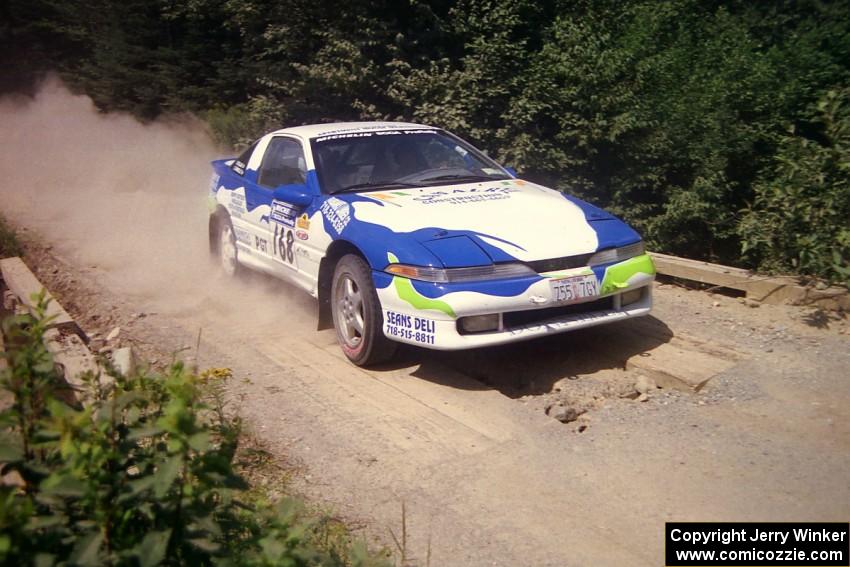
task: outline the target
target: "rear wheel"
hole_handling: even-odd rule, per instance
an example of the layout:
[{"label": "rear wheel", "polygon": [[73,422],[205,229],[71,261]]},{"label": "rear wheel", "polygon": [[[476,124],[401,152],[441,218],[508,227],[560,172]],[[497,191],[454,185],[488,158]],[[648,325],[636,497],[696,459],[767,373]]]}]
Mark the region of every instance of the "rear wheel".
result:
[{"label": "rear wheel", "polygon": [[336,265],[332,285],[331,296],[333,320],[340,346],[348,359],[358,366],[366,366],[389,360],[395,351],[398,344],[385,338],[382,330],[383,320],[380,304],[372,281],[370,268],[363,259],[355,255],[345,255]]},{"label": "rear wheel", "polygon": [[233,277],[237,275],[239,271],[238,255],[235,236],[231,222],[226,218],[219,218],[217,224],[217,238],[215,251],[220,268],[229,277]]}]

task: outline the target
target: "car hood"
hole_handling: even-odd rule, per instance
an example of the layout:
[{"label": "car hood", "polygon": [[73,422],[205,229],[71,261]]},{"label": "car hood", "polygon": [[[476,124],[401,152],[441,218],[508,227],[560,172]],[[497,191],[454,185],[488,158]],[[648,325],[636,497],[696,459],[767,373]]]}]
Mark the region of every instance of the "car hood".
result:
[{"label": "car hood", "polygon": [[447,267],[487,264],[491,262],[532,261],[591,253],[599,249],[636,242],[640,237],[624,223],[606,212],[584,202],[548,188],[520,180],[507,180],[495,182],[372,192],[336,196],[349,203],[357,223],[376,225],[389,230],[387,247],[391,248],[392,237],[414,240],[426,248]]}]

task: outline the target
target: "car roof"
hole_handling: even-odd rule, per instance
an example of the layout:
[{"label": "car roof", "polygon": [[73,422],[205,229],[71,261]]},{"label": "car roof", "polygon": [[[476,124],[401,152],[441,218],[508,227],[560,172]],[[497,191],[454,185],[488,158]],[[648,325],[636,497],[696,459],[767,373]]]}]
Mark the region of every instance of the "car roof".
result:
[{"label": "car roof", "polygon": [[290,134],[309,139],[334,134],[401,129],[411,130],[412,129],[435,129],[434,127],[414,123],[374,121],[375,122],[343,122],[322,124],[306,125],[282,129],[271,133],[274,134]]}]

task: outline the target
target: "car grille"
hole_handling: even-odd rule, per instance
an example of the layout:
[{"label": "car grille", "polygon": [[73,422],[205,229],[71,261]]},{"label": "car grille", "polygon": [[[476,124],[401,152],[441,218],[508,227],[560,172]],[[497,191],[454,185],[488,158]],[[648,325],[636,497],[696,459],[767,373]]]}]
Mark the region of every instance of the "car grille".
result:
[{"label": "car grille", "polygon": [[508,312],[503,313],[503,324],[505,329],[508,330],[532,324],[545,322],[550,320],[562,318],[569,315],[574,315],[609,310],[614,309],[613,296],[603,298],[589,302],[532,310]]},{"label": "car grille", "polygon": [[557,258],[553,258],[535,261],[527,262],[525,264],[538,273],[543,273],[576,268],[586,266],[588,261],[593,253],[584,254]]}]

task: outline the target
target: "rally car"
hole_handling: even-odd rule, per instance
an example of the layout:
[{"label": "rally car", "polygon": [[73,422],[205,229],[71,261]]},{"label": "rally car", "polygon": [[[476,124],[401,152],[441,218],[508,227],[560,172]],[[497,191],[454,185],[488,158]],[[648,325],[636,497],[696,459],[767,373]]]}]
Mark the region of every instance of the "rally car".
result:
[{"label": "rally car", "polygon": [[620,219],[582,200],[522,179],[458,137],[439,128],[409,123],[372,122],[311,125],[282,129],[261,137],[237,158],[214,161],[209,194],[209,248],[228,277],[244,269],[261,270],[300,286],[319,301],[319,329],[334,327],[343,352],[354,364],[367,366],[390,358],[399,342],[435,349],[462,349],[507,343],[646,315],[652,306],[651,286],[656,270],[638,234]]}]

